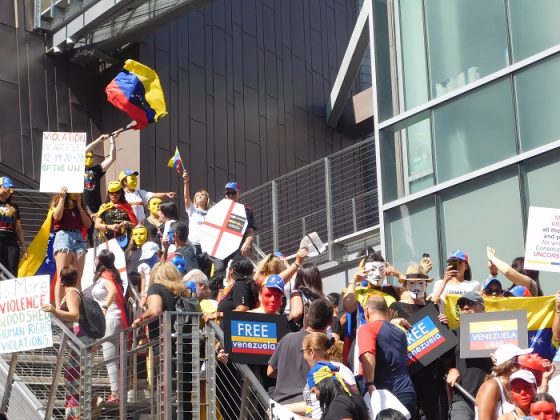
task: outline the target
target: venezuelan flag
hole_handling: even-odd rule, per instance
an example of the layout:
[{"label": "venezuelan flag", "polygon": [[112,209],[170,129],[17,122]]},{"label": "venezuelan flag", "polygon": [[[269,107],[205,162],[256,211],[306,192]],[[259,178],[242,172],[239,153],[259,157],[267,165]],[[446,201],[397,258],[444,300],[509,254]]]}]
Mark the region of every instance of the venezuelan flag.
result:
[{"label": "venezuelan flag", "polygon": [[54,286],[56,278],[56,265],[53,254],[53,245],[55,234],[52,230],[52,214],[54,209],[51,207],[43,224],[27,250],[28,257],[20,261],[18,269],[18,278],[48,274],[51,278],[51,300],[54,300]]},{"label": "venezuelan flag", "polygon": [[[549,359],[553,358],[556,352],[556,348],[552,340],[552,325],[555,313],[555,296],[542,296],[540,297],[521,298],[513,297],[488,297],[484,298],[486,312],[526,310],[528,318],[528,342],[530,347],[541,356]],[[449,321],[449,325],[450,329],[457,329],[459,325],[459,311],[457,305],[457,300],[462,296],[456,295],[448,295],[445,300],[445,313]]]},{"label": "venezuelan flag", "polygon": [[171,168],[175,168],[178,174],[180,174],[182,169],[182,161],[177,145],[176,148],[174,155],[169,159],[167,167]]},{"label": "venezuelan flag", "polygon": [[125,63],[123,69],[106,87],[107,100],[116,107],[129,115],[138,124],[133,128],[138,129],[145,128],[149,123],[156,122],[162,117],[167,115],[165,99],[159,78],[156,72],[150,68],[134,60],[128,59]]}]

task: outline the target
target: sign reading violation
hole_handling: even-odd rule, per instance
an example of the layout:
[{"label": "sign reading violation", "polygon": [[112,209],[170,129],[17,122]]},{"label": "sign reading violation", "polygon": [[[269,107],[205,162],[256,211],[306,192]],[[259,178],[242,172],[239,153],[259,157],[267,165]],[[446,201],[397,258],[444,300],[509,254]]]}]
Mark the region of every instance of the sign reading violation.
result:
[{"label": "sign reading violation", "polygon": [[445,326],[438,321],[438,313],[434,305],[425,305],[425,307],[411,316],[408,320],[412,327],[406,332],[407,340],[407,363],[410,373],[412,374],[428,365],[452,348],[456,346],[458,341],[455,335]]},{"label": "sign reading violation", "polygon": [[528,342],[527,311],[523,310],[517,311],[488,312],[484,313],[464,314],[461,316],[460,345],[460,354],[461,358],[474,358],[489,357],[499,345],[507,343],[516,345],[522,348],[527,348]]},{"label": "sign reading violation", "polygon": [[277,345],[280,340],[288,331],[288,327],[286,317],[279,315],[229,311],[225,312],[222,324],[224,332],[224,348],[226,353],[229,353],[229,358],[234,362],[256,364],[267,364]]},{"label": "sign reading violation", "polygon": [[555,272],[560,272],[560,209],[536,207],[530,207],[528,220],[525,258],[524,263],[524,268],[526,269]]},{"label": "sign reading violation", "polygon": [[220,259],[224,259],[239,249],[240,244],[248,224],[245,207],[241,204],[229,199],[223,199],[209,210],[205,219],[201,227],[200,240],[202,250],[213,257]]},{"label": "sign reading violation", "polygon": [[85,154],[86,142],[86,133],[56,132],[43,132],[40,189],[41,192],[45,192],[58,193],[63,186],[67,187],[69,193],[82,193],[84,186]]},{"label": "sign reading violation", "polygon": [[49,279],[48,275],[37,276],[4,280],[0,282],[0,354],[17,352],[48,347],[52,346],[51,314],[41,310],[42,305],[49,303],[50,294]]}]

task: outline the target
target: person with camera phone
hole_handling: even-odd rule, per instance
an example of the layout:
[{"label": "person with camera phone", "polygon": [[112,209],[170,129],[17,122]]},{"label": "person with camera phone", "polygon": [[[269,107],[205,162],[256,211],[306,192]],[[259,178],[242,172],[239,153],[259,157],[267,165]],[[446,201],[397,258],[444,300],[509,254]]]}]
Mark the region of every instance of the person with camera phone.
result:
[{"label": "person with camera phone", "polygon": [[464,251],[456,250],[449,255],[447,259],[447,265],[444,278],[434,283],[434,292],[432,297],[432,301],[437,304],[442,299],[449,294],[465,295],[465,293],[474,291],[478,292],[482,292],[482,286],[480,282],[472,279],[472,274],[469,262],[468,256]]}]

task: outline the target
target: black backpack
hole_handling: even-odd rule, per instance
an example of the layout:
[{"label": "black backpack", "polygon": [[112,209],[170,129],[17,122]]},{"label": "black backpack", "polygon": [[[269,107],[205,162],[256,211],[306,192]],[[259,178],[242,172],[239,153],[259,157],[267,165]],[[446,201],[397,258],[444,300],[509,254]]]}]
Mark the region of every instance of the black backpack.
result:
[{"label": "black backpack", "polygon": [[79,324],[89,338],[99,339],[105,337],[106,327],[106,321],[102,309],[98,303],[91,298],[85,296],[77,289],[73,289],[80,294]]}]

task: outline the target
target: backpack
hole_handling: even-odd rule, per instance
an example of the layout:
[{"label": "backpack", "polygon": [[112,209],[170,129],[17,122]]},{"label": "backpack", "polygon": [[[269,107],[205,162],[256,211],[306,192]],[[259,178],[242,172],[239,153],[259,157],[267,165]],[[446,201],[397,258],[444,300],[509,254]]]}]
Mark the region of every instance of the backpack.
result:
[{"label": "backpack", "polygon": [[[175,305],[175,309],[177,312],[198,313],[203,313],[198,298],[192,296],[186,287],[178,298]],[[183,317],[187,325],[193,324],[194,320],[192,314],[187,316]],[[175,324],[175,330],[177,331],[178,328],[176,319]]]},{"label": "backpack", "polygon": [[91,298],[84,296],[82,292],[77,289],[73,289],[80,295],[79,324],[89,338],[99,339],[105,337],[106,327],[106,321],[102,309],[98,303]]}]

